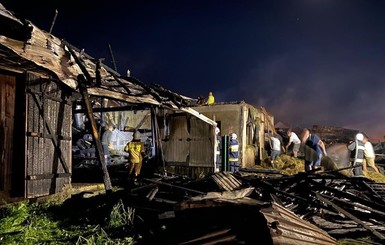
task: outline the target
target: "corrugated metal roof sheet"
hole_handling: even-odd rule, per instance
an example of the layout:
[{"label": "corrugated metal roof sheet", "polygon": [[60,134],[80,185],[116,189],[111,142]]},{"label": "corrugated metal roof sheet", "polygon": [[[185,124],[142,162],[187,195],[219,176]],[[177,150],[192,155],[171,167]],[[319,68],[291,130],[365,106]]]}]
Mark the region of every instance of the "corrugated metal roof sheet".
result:
[{"label": "corrugated metal roof sheet", "polygon": [[318,244],[322,245],[337,244],[336,239],[332,238],[327,232],[320,229],[316,226],[310,223],[299,218],[297,215],[281,206],[276,203],[272,203],[271,207],[261,209],[260,211],[265,217],[268,223],[271,235],[273,239],[273,243],[282,245],[287,244],[292,244],[301,245]]}]

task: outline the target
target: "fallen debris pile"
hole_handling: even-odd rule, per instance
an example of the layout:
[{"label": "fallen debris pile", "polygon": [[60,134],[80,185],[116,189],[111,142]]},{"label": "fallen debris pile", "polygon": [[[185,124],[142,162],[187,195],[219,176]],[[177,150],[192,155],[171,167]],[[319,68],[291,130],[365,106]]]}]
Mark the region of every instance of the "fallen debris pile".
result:
[{"label": "fallen debris pile", "polygon": [[291,176],[280,175],[275,171],[246,170],[233,174],[226,172],[214,174],[206,178],[197,180],[191,180],[179,177],[160,177],[156,179],[142,179],[141,185],[128,190],[126,204],[135,208],[136,212],[141,218],[148,230],[146,235],[142,234],[142,238],[145,243],[158,241],[164,244],[213,244],[223,242],[237,244],[310,244],[337,244],[336,239],[369,239],[371,244],[383,244],[385,240],[385,184],[374,182],[367,178],[347,177],[335,171],[318,173],[301,173]]},{"label": "fallen debris pile", "polygon": [[[57,232],[55,242],[77,241],[76,233],[91,240],[89,230],[84,233],[72,232],[73,227],[99,227],[105,234],[102,239],[121,242],[134,240],[136,244],[303,244],[385,244],[385,184],[375,182],[367,178],[347,177],[337,171],[323,172],[302,172],[295,175],[284,175],[277,170],[259,169],[243,169],[238,173],[220,172],[201,179],[191,179],[181,176],[163,176],[157,175],[150,178],[143,178],[138,182],[120,184],[124,187],[107,194],[91,195],[87,192],[75,194],[60,205],[49,207],[51,213],[46,215],[71,236],[62,236]],[[2,233],[0,239],[12,239],[10,233]]]},{"label": "fallen debris pile", "polygon": [[271,196],[272,200],[280,204],[287,209],[292,211],[300,217],[313,223],[326,231],[335,238],[372,236],[376,240],[385,242],[385,212],[385,184],[380,183],[376,183],[367,178],[347,177],[335,171],[328,173],[300,173],[296,175],[279,178],[268,178],[264,179],[249,177],[247,179],[249,184],[256,187],[256,191],[264,198]]}]

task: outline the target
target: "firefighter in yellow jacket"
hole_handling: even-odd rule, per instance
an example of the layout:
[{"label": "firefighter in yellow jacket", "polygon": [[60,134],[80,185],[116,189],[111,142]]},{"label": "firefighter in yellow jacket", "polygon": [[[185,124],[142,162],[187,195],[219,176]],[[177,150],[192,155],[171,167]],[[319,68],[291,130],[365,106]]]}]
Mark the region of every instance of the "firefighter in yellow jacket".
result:
[{"label": "firefighter in yellow jacket", "polygon": [[141,140],[140,134],[139,130],[134,133],[134,136],[132,141],[127,143],[125,147],[124,151],[129,153],[129,173],[130,177],[134,172],[134,179],[136,180],[139,175],[140,175],[141,167],[142,167],[143,155],[145,151],[144,144]]}]

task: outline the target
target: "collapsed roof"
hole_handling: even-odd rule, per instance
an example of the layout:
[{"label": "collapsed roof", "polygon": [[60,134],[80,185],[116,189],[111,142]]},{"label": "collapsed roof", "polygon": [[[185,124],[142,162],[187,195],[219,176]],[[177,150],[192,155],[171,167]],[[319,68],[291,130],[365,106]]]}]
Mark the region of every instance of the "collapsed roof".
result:
[{"label": "collapsed roof", "polygon": [[166,89],[159,85],[155,84],[147,85],[135,78],[122,76],[111,68],[102,63],[102,59],[96,59],[87,54],[82,50],[75,47],[68,42],[40,29],[28,20],[22,18],[18,18],[0,4],[0,24],[2,27],[0,30],[0,69],[9,70],[14,72],[21,73],[28,71],[36,73],[43,77],[57,80],[74,91],[79,92],[79,76],[84,76],[87,83],[87,91],[90,96],[109,98],[129,104],[139,104],[145,107],[155,106],[173,110],[184,111],[197,117],[212,125],[217,126],[214,121],[188,107],[196,105],[196,99],[181,95]]}]

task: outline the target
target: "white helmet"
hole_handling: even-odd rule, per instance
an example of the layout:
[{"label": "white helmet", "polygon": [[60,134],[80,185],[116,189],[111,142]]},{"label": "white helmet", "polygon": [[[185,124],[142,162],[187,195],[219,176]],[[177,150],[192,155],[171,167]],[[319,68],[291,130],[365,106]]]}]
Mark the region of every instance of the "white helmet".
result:
[{"label": "white helmet", "polygon": [[140,140],[141,139],[141,135],[139,131],[135,131],[134,136],[133,135],[134,140]]},{"label": "white helmet", "polygon": [[220,130],[217,126],[215,129],[215,133],[218,134],[219,134]]},{"label": "white helmet", "polygon": [[230,140],[236,140],[237,139],[237,135],[235,133],[231,133],[230,136]]},{"label": "white helmet", "polygon": [[356,134],[356,138],[355,136],[356,140],[362,141],[364,137],[362,133],[360,133]]}]

